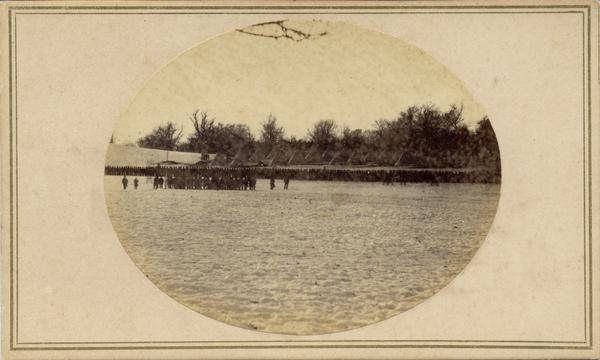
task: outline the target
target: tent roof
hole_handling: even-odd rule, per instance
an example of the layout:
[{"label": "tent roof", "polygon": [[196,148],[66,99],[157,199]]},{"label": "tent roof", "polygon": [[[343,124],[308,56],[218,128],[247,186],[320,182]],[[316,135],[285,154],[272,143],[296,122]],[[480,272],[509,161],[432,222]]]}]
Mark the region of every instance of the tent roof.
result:
[{"label": "tent roof", "polygon": [[[109,144],[106,155],[105,166],[124,167],[124,166],[135,167],[140,167],[155,166],[158,164],[166,164],[167,160],[170,163],[177,163],[185,165],[190,164],[194,164],[202,160],[203,154],[195,153],[162,150],[142,148],[136,146],[132,146],[115,144]],[[204,156],[208,155],[209,159],[214,158],[215,154],[204,154]]]}]

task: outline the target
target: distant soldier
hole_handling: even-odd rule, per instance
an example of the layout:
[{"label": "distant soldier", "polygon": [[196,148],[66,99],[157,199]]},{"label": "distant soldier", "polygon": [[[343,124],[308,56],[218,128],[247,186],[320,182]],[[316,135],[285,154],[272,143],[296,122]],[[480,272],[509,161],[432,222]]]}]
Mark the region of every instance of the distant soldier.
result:
[{"label": "distant soldier", "polygon": [[162,190],[164,182],[164,178],[161,176],[160,178],[159,176],[158,183],[158,188],[161,188]]},{"label": "distant soldier", "polygon": [[137,177],[134,179],[134,189],[137,190],[139,183],[139,181]]},{"label": "distant soldier", "polygon": [[125,190],[127,188],[128,184],[128,180],[125,174],[122,180],[123,189]]},{"label": "distant soldier", "polygon": [[275,178],[272,176],[271,175],[270,182],[270,190],[273,190],[275,187]]},{"label": "distant soldier", "polygon": [[288,174],[287,173],[284,177],[284,190],[288,190],[289,182],[290,182],[290,178]]},{"label": "distant soldier", "polygon": [[158,174],[156,175],[155,175],[153,183],[153,189],[158,189],[159,182],[159,178]]},{"label": "distant soldier", "polygon": [[389,170],[386,170],[384,174],[384,181],[383,181],[385,185],[392,185],[392,176]]}]

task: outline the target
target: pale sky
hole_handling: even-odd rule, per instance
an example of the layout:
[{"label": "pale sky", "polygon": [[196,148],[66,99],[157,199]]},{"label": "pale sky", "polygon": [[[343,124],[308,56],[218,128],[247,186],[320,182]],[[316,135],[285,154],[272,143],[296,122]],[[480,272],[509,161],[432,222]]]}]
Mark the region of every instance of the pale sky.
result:
[{"label": "pale sky", "polygon": [[[188,117],[197,109],[208,112],[210,116],[223,123],[243,123],[249,125],[254,135],[258,136],[260,125],[270,113],[274,114],[289,136],[304,137],[312,124],[321,119],[334,119],[340,127],[370,129],[375,120],[383,118],[391,119],[410,106],[431,103],[446,111],[450,104],[464,105],[463,115],[468,125],[473,125],[483,117],[486,112],[473,99],[460,81],[441,64],[419,49],[397,38],[347,23],[312,21],[287,21],[284,26],[316,35],[312,38],[299,41],[283,38],[264,37],[233,31],[202,43],[179,56],[156,73],[133,100],[118,122],[114,134],[118,143],[134,142],[157,126],[170,121],[184,126],[184,135],[193,130]],[[281,34],[281,29],[274,25],[245,28],[251,33]]]}]

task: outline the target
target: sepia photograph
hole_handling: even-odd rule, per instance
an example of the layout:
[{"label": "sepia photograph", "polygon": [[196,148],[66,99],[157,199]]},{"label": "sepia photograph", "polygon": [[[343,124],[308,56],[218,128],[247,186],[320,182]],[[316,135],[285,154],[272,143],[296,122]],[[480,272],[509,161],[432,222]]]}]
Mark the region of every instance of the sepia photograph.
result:
[{"label": "sepia photograph", "polygon": [[495,216],[501,185],[500,151],[491,120],[462,84],[446,67],[418,48],[397,38],[345,22],[282,19],[233,30],[186,51],[153,75],[119,119],[108,145],[105,169],[105,195],[109,216],[124,249],[142,273],[166,295],[202,315],[245,329],[284,334],[311,335],[345,331],[382,321],[416,306],[438,292],[467,266],[484,240]]},{"label": "sepia photograph", "polygon": [[118,359],[470,359],[597,359],[600,353],[599,234],[600,155],[599,8],[596,0],[463,0],[303,1],[221,0],[51,1],[7,0],[0,7],[0,149],[1,185],[0,265],[2,276],[0,358],[9,360]]}]

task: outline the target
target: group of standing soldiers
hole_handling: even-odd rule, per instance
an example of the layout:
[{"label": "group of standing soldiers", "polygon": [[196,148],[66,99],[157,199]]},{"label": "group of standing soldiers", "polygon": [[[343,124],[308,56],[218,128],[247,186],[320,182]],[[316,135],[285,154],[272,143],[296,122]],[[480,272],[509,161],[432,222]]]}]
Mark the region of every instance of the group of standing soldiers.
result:
[{"label": "group of standing soldiers", "polygon": [[[208,190],[256,190],[256,184],[257,180],[255,176],[244,175],[236,176],[232,174],[221,176],[205,176],[194,174],[187,176],[174,176],[174,174],[167,175],[163,177],[157,174],[152,178],[147,176],[147,183],[152,182],[154,190],[159,189],[185,189]],[[283,176],[284,190],[288,190],[290,180],[289,176]],[[129,181],[125,174],[121,180],[124,190],[127,189]],[[270,189],[274,191],[276,181],[275,177],[270,177]],[[134,189],[138,189],[139,183],[137,176],[133,181],[134,185]]]},{"label": "group of standing soldiers", "polygon": [[176,176],[173,174],[168,174],[164,177],[157,174],[153,180],[153,189],[185,189],[208,190],[256,190],[256,178],[251,176],[232,174],[222,174],[218,176],[206,176],[199,174],[189,174],[183,173]]}]

